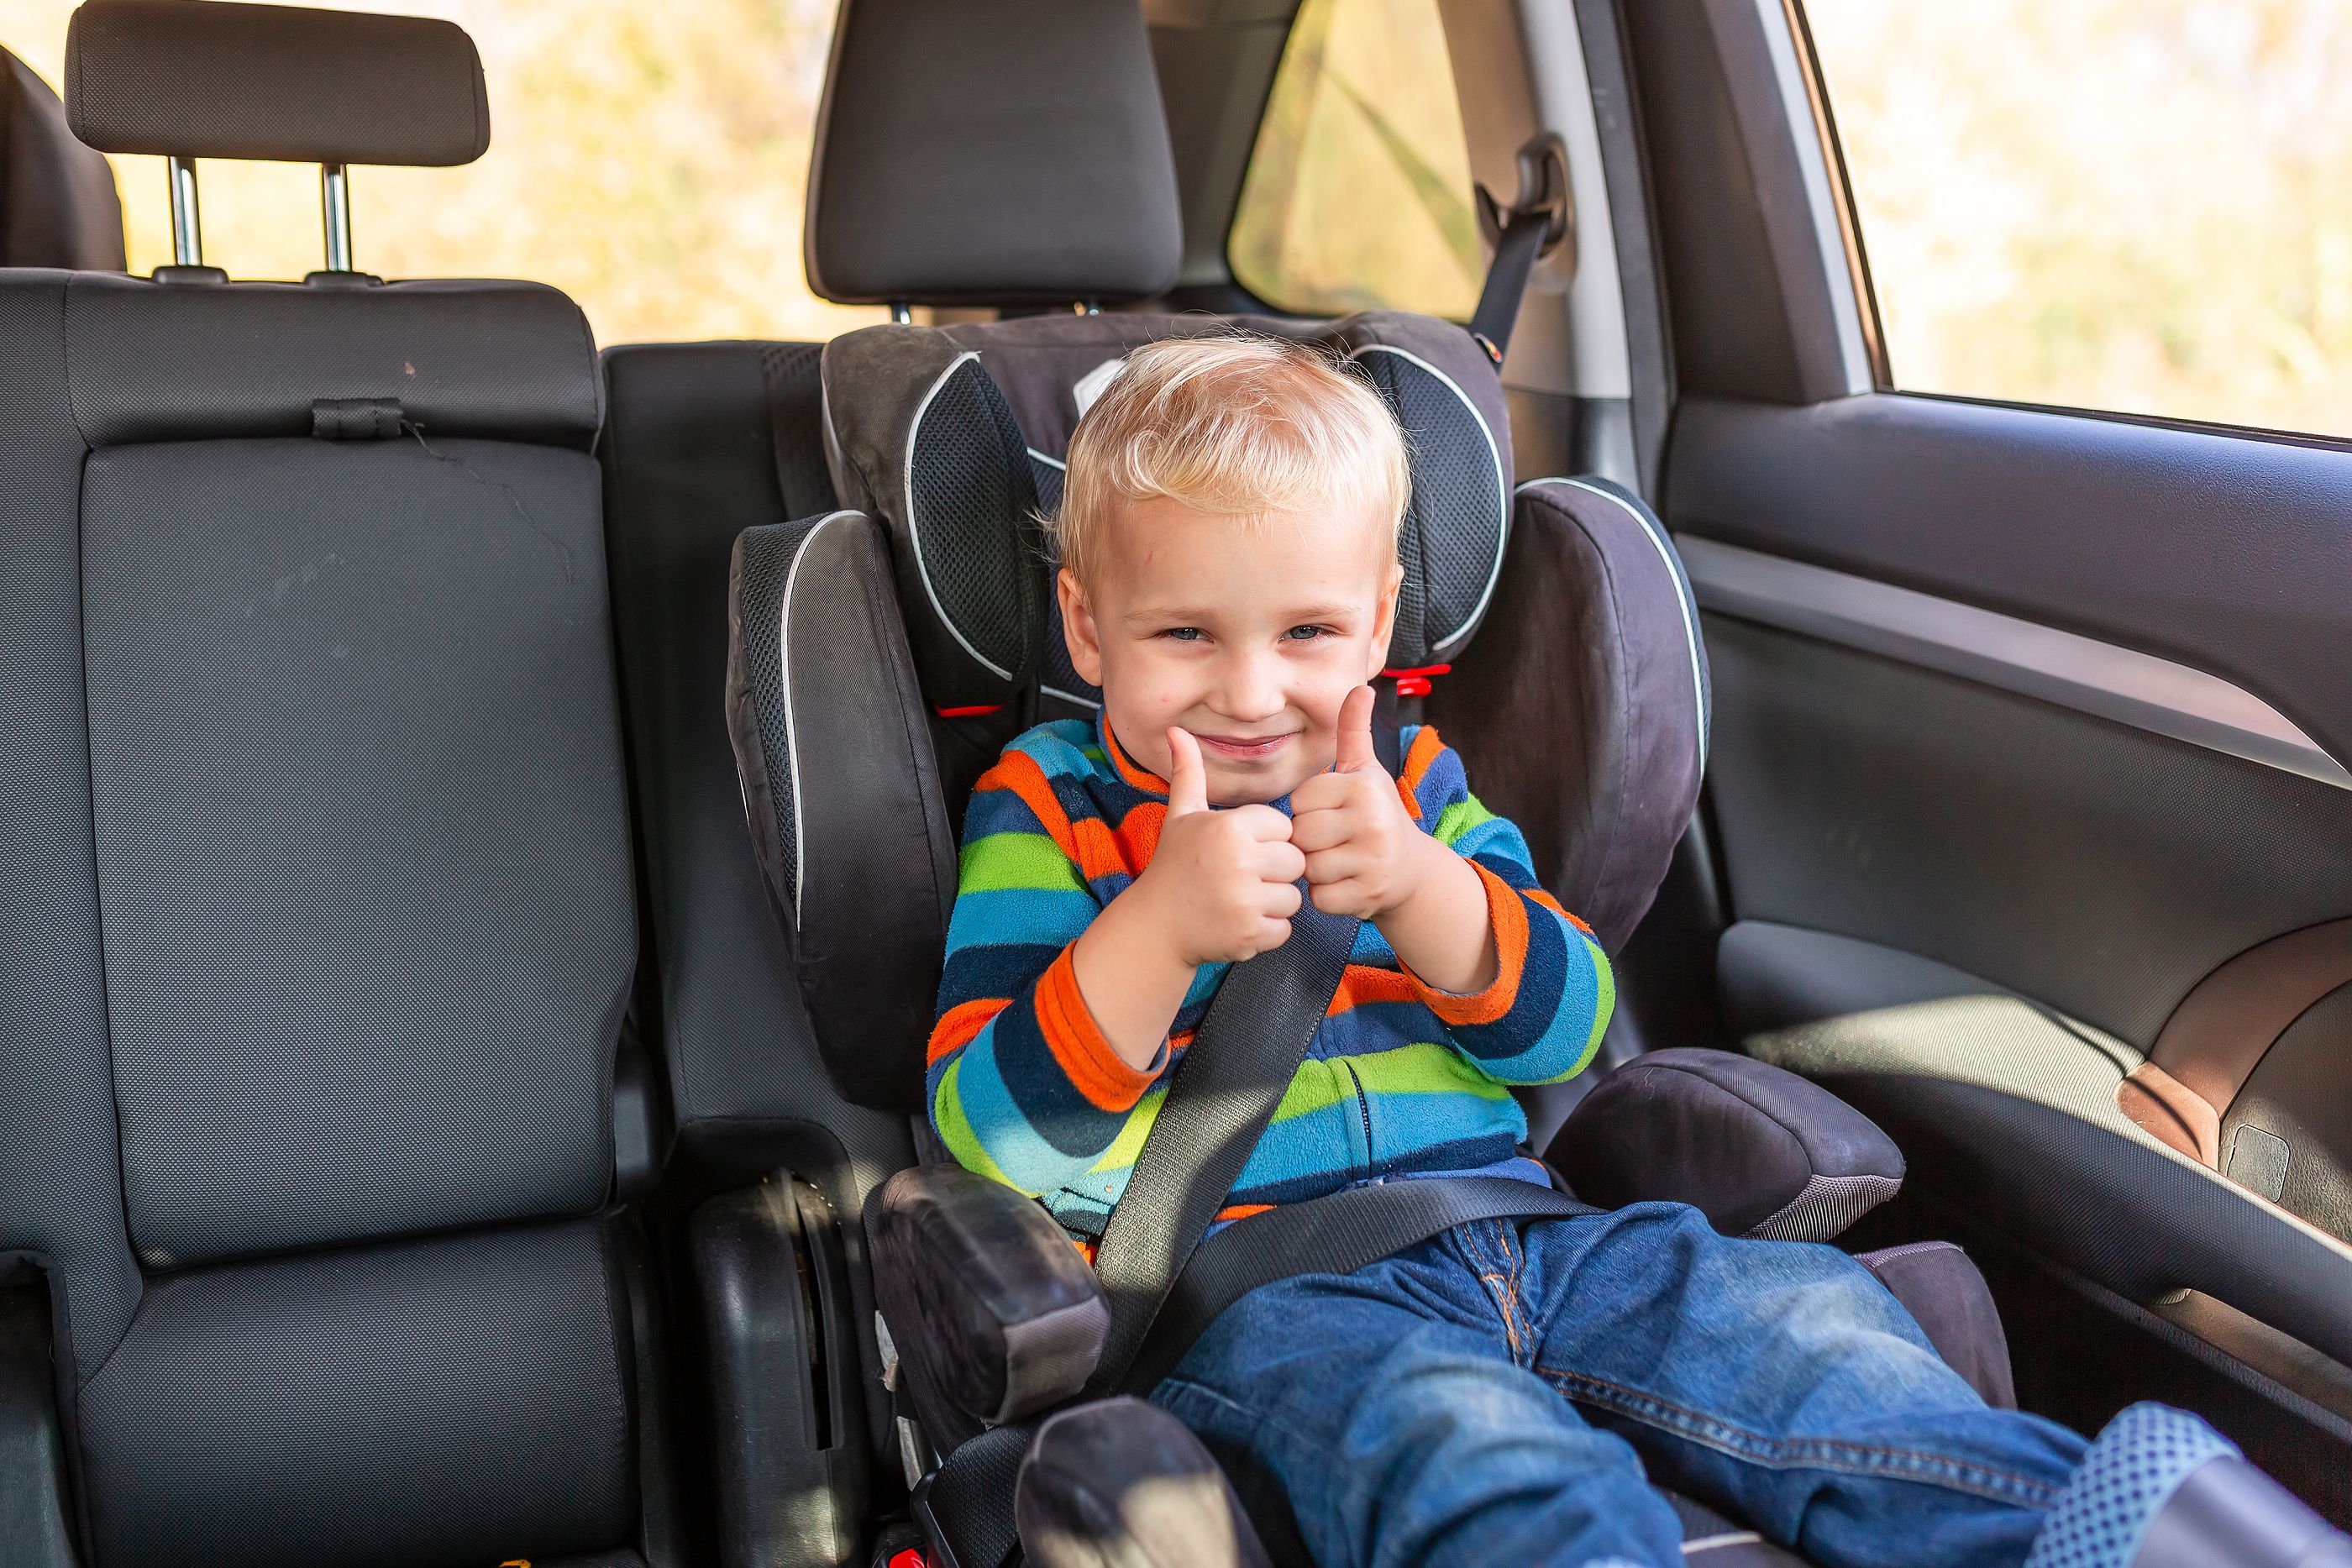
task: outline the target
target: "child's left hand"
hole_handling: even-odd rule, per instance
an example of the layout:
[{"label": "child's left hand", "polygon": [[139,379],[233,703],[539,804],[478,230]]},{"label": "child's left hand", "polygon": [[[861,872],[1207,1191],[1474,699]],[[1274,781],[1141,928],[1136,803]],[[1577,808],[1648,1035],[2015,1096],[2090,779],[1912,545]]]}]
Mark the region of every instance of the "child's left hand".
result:
[{"label": "child's left hand", "polygon": [[1292,844],[1304,853],[1312,902],[1325,913],[1373,921],[1406,902],[1416,892],[1433,840],[1411,820],[1395,783],[1374,755],[1370,726],[1375,695],[1369,685],[1351,691],[1341,708],[1334,770],[1314,776],[1294,791]]}]

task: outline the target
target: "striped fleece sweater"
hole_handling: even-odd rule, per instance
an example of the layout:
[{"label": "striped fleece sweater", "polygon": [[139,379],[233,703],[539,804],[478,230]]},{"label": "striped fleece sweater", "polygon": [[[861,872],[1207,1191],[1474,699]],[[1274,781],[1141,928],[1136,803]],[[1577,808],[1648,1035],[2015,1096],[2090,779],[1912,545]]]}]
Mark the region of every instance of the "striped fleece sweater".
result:
[{"label": "striped fleece sweater", "polygon": [[[931,1122],[947,1148],[968,1168],[1043,1198],[1067,1229],[1097,1236],[1125,1185],[1182,1054],[1229,965],[1201,967],[1152,1068],[1139,1071],[1118,1057],[1095,1026],[1075,981],[1069,948],[1097,914],[1149,864],[1165,812],[1165,782],[1129,760],[1101,725],[1064,719],[1020,736],[978,784],[969,804],[927,1086]],[[1496,981],[1475,996],[1436,992],[1405,970],[1371,923],[1363,925],[1326,1019],[1235,1186],[1223,1219],[1385,1176],[1483,1169],[1511,1161],[1526,1134],[1525,1117],[1506,1086],[1563,1080],[1590,1061],[1613,1004],[1612,972],[1589,930],[1537,885],[1522,835],[1471,795],[1460,759],[1428,726],[1405,729],[1400,792],[1420,825],[1471,861],[1486,885],[1500,964]]]}]

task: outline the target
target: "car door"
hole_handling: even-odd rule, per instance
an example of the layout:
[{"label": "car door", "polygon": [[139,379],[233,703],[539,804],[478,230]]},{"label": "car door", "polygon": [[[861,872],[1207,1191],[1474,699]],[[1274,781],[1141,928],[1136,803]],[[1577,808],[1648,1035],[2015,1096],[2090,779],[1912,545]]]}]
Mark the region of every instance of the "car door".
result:
[{"label": "car door", "polygon": [[[2257,374],[2277,344],[2189,343],[2221,372],[2191,386],[2151,274],[2174,264],[2094,221],[2117,180],[2227,215],[2272,170],[2237,132],[2153,150],[2126,137],[2135,109],[2090,102],[2116,83],[2064,75],[2065,51],[2193,119],[2211,79],[2231,77],[2247,117],[2288,115],[2287,68],[2345,28],[2319,7],[2270,6],[2262,25],[2287,30],[2275,71],[2230,17],[2189,6],[1992,5],[1939,28],[1924,0],[1817,1],[1821,40],[1794,0],[1587,0],[1575,8],[1604,127],[1612,207],[1643,214],[1656,287],[1625,293],[1630,331],[1658,342],[1661,372],[1632,393],[1665,412],[1665,437],[1643,476],[1680,543],[1703,612],[1717,724],[1708,791],[1679,896],[1654,917],[1686,932],[1721,922],[1713,987],[1726,1031],[1751,1051],[1819,1079],[1881,1120],[1907,1153],[1920,1222],[1970,1242],[2002,1297],[2026,1404],[2088,1427],[2136,1397],[2195,1405],[2340,1523],[2352,1507],[2352,454],[2326,396],[2272,397]],[[2148,337],[2147,373],[2004,372],[2000,334],[2032,329],[2063,353],[2084,339],[2066,311]],[[2214,308],[2277,253],[2217,237],[2211,214],[2177,245],[2213,246],[2185,308]],[[2296,344],[2308,386],[2334,385],[2333,336],[2306,321]],[[2058,285],[2041,259],[2071,243],[2105,270]],[[1979,287],[1989,299],[1935,340],[1916,326]],[[1977,265],[1927,266],[1935,244],[1986,249]],[[2282,407],[2316,432],[2255,429]],[[1837,135],[1841,90],[1869,108]]]}]

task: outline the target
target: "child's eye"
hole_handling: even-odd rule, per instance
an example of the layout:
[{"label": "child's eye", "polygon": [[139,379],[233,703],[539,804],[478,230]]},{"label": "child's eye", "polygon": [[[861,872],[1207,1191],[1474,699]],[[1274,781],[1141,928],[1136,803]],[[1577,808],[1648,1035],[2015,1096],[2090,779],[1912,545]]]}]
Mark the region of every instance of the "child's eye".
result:
[{"label": "child's eye", "polygon": [[1164,630],[1160,635],[1181,642],[1195,642],[1200,640],[1205,635],[1200,628],[1190,626],[1181,626]]},{"label": "child's eye", "polygon": [[1302,624],[1289,629],[1285,634],[1286,639],[1296,642],[1308,641],[1328,634],[1328,629],[1318,625]]}]

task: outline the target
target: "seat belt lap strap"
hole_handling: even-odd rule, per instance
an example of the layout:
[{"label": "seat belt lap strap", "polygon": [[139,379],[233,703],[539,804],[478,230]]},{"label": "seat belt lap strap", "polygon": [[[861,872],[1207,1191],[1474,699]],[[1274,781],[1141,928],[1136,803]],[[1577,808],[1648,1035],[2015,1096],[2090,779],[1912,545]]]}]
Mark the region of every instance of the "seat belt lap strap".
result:
[{"label": "seat belt lap strap", "polygon": [[1349,1273],[1459,1225],[1487,1219],[1566,1218],[1603,1212],[1548,1187],[1507,1176],[1393,1179],[1358,1186],[1299,1204],[1280,1206],[1235,1223],[1201,1244],[1179,1277],[1119,1390],[1146,1396],[1223,1310],[1257,1287],[1306,1272]]},{"label": "seat belt lap strap", "polygon": [[1097,1397],[1118,1389],[1171,1288],[1228,1197],[1296,1072],[1339,985],[1360,921],[1323,914],[1308,901],[1293,918],[1291,936],[1282,946],[1231,966],[1184,1057],[1105,1229],[1095,1260],[1110,1313],[1106,1343],[1086,1396]]}]

